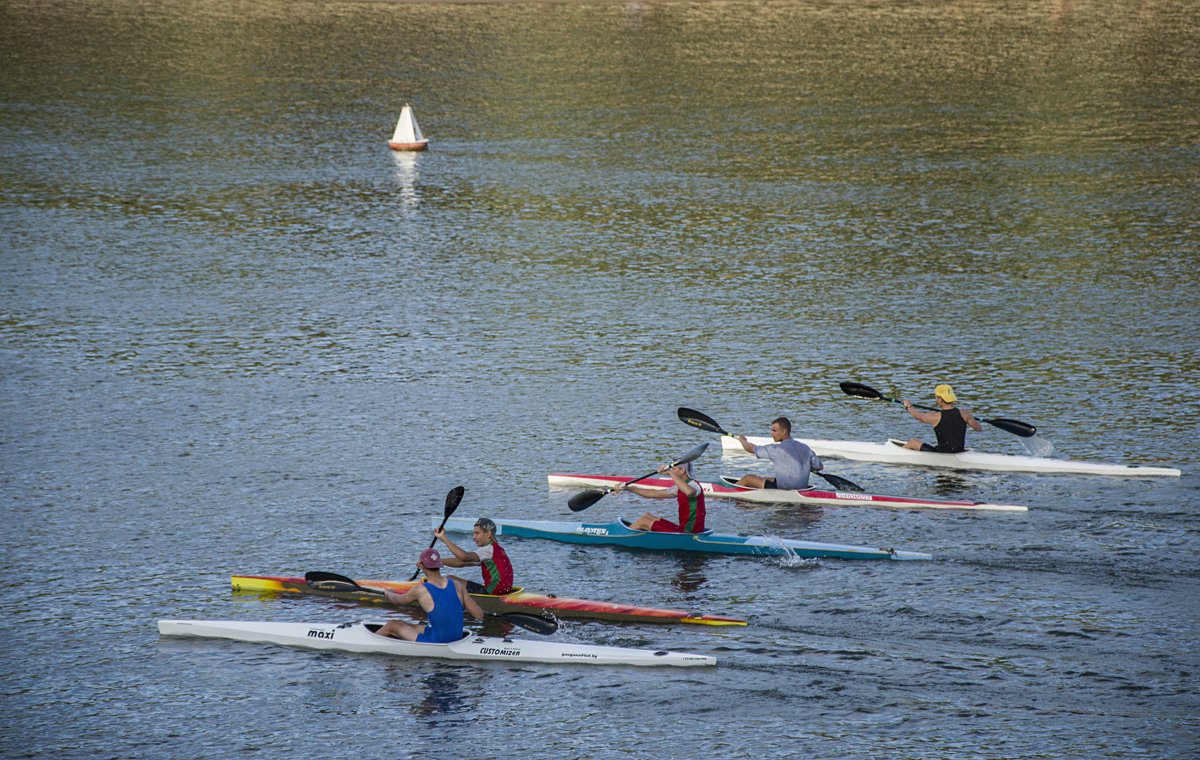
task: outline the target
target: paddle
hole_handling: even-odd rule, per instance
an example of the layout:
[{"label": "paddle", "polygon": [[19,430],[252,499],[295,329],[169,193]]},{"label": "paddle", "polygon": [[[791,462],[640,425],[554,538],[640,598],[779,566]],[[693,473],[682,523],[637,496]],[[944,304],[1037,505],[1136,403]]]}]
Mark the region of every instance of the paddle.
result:
[{"label": "paddle", "polygon": [[[602,491],[596,490],[590,490],[582,492],[572,497],[568,503],[569,509],[574,512],[583,511],[614,490],[610,488]],[[678,459],[671,463],[668,467],[673,467],[693,461],[703,454],[709,445],[708,442],[697,446]],[[658,474],[657,469],[647,474],[625,483],[625,487],[632,484]]]},{"label": "paddle", "polygon": [[[1030,438],[1036,435],[1036,427],[1022,421],[1009,419],[989,419],[977,417],[981,422],[990,424],[1014,435],[1025,438]],[[872,387],[856,382],[844,381],[839,384],[843,392],[853,397],[873,400],[877,399],[902,404],[903,400],[887,397]],[[915,404],[911,404],[916,408],[929,411],[942,411],[937,408]]]},{"label": "paddle", "polygon": [[[714,420],[701,412],[680,406],[677,413],[680,420],[688,424],[708,432],[713,432],[733,438],[738,438],[727,432]],[[844,478],[817,470],[812,470],[813,474],[823,478],[837,489],[859,492],[865,491],[862,487]]]},{"label": "paddle", "polygon": [[[442,521],[440,527],[444,529],[446,522],[458,507],[463,497],[465,490],[463,486],[457,486],[449,491],[446,497],[444,509],[444,516]],[[420,573],[419,567],[408,580],[410,581],[415,580]],[[437,539],[436,536],[431,542],[429,548],[433,548],[436,544]]]},{"label": "paddle", "polygon": [[[365,593],[372,596],[387,597],[382,589],[362,586],[349,577],[330,572],[310,571],[305,573],[305,581],[311,587],[318,590],[332,592],[354,592]],[[501,618],[513,624],[542,635],[551,635],[557,631],[558,623],[554,620],[535,615],[517,612],[497,613],[485,611],[485,614]]]}]

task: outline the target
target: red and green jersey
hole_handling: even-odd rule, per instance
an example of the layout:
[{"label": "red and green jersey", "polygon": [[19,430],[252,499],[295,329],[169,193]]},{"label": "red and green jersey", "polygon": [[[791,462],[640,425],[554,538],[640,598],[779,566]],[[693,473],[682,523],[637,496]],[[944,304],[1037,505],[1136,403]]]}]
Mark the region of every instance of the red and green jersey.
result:
[{"label": "red and green jersey", "polygon": [[513,585],[513,571],[511,563],[504,549],[497,542],[493,541],[486,545],[475,548],[475,552],[481,561],[481,569],[484,588],[488,594],[505,594],[511,592]]},{"label": "red and green jersey", "polygon": [[656,520],[651,527],[652,532],[697,533],[705,531],[705,507],[704,494],[701,485],[688,477],[685,482],[690,483],[695,493],[689,496],[681,490],[677,490],[676,496],[678,505],[679,525],[663,519]]},{"label": "red and green jersey", "polygon": [[679,522],[680,532],[687,533],[697,533],[705,531],[705,507],[704,494],[700,484],[689,478],[684,482],[689,483],[694,491],[693,495],[689,496],[679,489],[676,494],[679,510]]}]

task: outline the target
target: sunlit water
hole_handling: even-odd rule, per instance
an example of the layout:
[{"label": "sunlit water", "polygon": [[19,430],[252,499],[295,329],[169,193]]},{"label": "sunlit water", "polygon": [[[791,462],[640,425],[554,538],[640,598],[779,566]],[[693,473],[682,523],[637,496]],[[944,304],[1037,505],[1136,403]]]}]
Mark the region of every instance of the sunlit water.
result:
[{"label": "sunlit water", "polygon": [[[1200,113],[1200,11],[1185,2],[540,4],[64,2],[0,2],[0,498],[3,504],[0,609],[0,755],[7,757],[711,757],[1194,757],[1198,735],[1198,528]],[[931,513],[710,503],[709,525],[727,531],[930,551],[932,563],[673,556],[510,539],[519,581],[534,591],[743,616],[745,629],[564,622],[557,639],[712,653],[718,668],[675,672],[406,662],[224,642],[158,639],[158,617],[329,621],[395,614],[326,601],[233,595],[229,575],[330,570],[360,577],[406,577],[449,488],[467,486],[459,516],[567,519],[570,492],[545,486],[550,471],[640,475],[707,438],[674,417],[678,405],[704,410],[734,433],[765,434],[773,416],[787,413],[804,436],[864,440],[927,434],[896,405],[842,395],[845,378],[928,404],[935,384],[948,381],[979,415],[1028,420],[1060,456],[1182,467],[1182,479],[1141,480],[924,471],[831,460],[828,468],[877,492],[1026,503],[1028,514]],[[432,149],[422,155],[394,155],[385,146],[403,102],[412,103]],[[714,446],[696,465],[703,478],[764,467]],[[599,521],[663,505],[612,494],[580,516]],[[969,439],[980,449],[1024,454],[1016,438],[991,427]]]}]

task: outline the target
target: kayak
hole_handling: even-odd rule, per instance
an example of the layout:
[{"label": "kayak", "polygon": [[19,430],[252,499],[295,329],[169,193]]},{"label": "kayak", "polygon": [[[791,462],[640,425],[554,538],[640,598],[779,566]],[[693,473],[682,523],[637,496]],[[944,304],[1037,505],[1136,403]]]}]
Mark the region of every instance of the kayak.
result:
[{"label": "kayak", "polygon": [[511,638],[500,638],[466,635],[460,640],[444,644],[406,641],[377,635],[382,622],[313,623],[223,621],[158,620],[160,635],[232,639],[242,641],[295,646],[316,649],[430,658],[461,660],[651,666],[705,666],[717,664],[714,657],[698,654]]},{"label": "kayak", "polygon": [[[502,613],[516,612],[533,613],[547,613],[556,618],[594,619],[618,622],[682,623],[721,626],[745,626],[747,621],[734,618],[701,614],[679,610],[654,608],[530,593],[516,587],[512,592],[503,595],[483,594],[470,594],[485,612]],[[387,603],[385,599],[363,590],[331,591],[313,588],[301,577],[234,575],[231,580],[234,590],[244,592],[296,593],[318,595],[363,603]],[[399,594],[405,593],[419,582],[366,580],[356,580],[357,584],[364,587],[387,588]]]},{"label": "kayak", "polygon": [[[1092,461],[979,452],[970,450],[955,454],[919,451],[903,448],[904,441],[893,439],[881,443],[797,438],[821,457],[833,457],[861,461],[964,470],[1069,474],[1085,474],[1120,477],[1181,476],[1181,470],[1168,467],[1116,464]],[[722,448],[745,453],[737,439],[723,435]],[[747,437],[752,445],[764,445],[772,443],[772,439],[765,437]]]},{"label": "kayak", "polygon": [[[643,531],[630,529],[628,520],[620,519],[610,523],[589,523],[523,520],[496,520],[497,534],[546,539],[578,544],[600,544],[661,551],[682,551],[740,555],[773,556],[830,557],[855,559],[930,560],[933,555],[916,552],[807,541],[766,536],[719,534],[709,530],[697,534]],[[475,518],[449,518],[445,524],[446,531],[471,533]],[[441,521],[435,518],[431,523],[435,528]]]},{"label": "kayak", "polygon": [[[889,496],[847,491],[836,491],[812,488],[800,490],[770,489],[755,489],[735,485],[736,479],[723,475],[720,483],[697,481],[706,495],[752,502],[896,508],[901,509],[928,509],[994,511],[1028,511],[1026,506],[1011,504],[983,503],[971,501]],[[552,474],[547,477],[551,486],[570,487],[596,487],[611,488],[618,484],[634,480],[630,477]],[[641,487],[667,489],[673,486],[673,481],[665,478],[640,480]]]}]

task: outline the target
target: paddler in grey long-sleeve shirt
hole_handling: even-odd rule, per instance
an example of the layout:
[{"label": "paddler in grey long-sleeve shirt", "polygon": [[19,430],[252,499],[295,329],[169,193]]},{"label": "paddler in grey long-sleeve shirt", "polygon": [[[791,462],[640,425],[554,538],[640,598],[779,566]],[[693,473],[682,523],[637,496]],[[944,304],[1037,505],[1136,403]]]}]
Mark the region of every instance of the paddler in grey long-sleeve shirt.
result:
[{"label": "paddler in grey long-sleeve shirt", "polygon": [[780,417],[771,422],[771,437],[775,443],[759,446],[750,444],[745,436],[737,437],[744,449],[758,458],[770,459],[774,465],[775,477],[767,477],[751,474],[745,475],[737,481],[737,485],[751,488],[797,490],[809,489],[810,471],[823,469],[823,463],[811,448],[791,437],[791,422],[785,417]]}]

